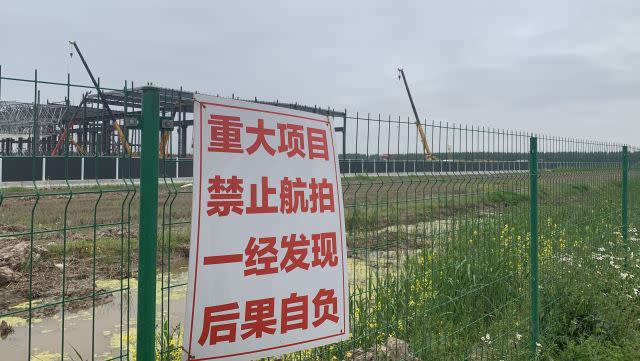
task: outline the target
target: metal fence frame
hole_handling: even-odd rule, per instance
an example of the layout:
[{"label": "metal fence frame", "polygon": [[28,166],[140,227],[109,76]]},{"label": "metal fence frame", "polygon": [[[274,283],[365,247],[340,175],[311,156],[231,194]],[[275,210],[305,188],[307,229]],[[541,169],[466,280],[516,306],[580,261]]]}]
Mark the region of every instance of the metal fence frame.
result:
[{"label": "metal fence frame", "polygon": [[[541,207],[557,211],[550,198],[540,199],[539,182],[547,177],[559,177],[556,172],[562,173],[569,185],[575,184],[570,172],[584,172],[588,181],[620,182],[620,192],[609,210],[612,214],[610,228],[619,229],[624,255],[624,269],[630,268],[628,256],[633,249],[629,239],[630,218],[630,168],[638,164],[638,149],[622,145],[565,139],[489,129],[438,124],[425,125],[441,161],[424,161],[418,151],[418,142],[413,123],[406,121],[356,116],[344,118],[353,124],[348,127],[355,130],[353,153],[342,154],[341,166],[350,177],[344,176],[347,213],[347,223],[356,223],[350,236],[367,244],[360,245],[352,239],[353,251],[365,253],[363,294],[351,293],[352,298],[372,298],[373,306],[385,287],[417,287],[412,281],[425,281],[430,275],[432,284],[439,275],[425,271],[423,280],[410,279],[404,283],[385,283],[408,271],[400,268],[410,266],[390,259],[405,251],[387,240],[414,227],[436,227],[414,237],[428,238],[441,233],[443,238],[432,241],[429,251],[424,244],[415,257],[429,258],[423,254],[433,255],[436,241],[459,239],[449,233],[481,229],[480,214],[489,193],[484,176],[498,178],[502,175],[517,177],[516,184],[508,184],[504,189],[527,185],[524,190],[512,192],[528,215],[528,253],[517,267],[527,266],[528,289],[494,307],[499,308],[516,301],[528,302],[529,358],[536,358],[541,332],[540,315],[547,303],[541,305],[540,276],[545,277],[539,256],[546,246],[541,236],[549,228],[540,217]],[[144,88],[140,119],[141,143],[139,189],[128,172],[121,176],[123,187],[115,191],[123,193],[120,221],[113,224],[121,229],[122,250],[120,284],[113,292],[120,294],[121,301],[130,290],[132,226],[132,202],[139,192],[138,255],[137,339],[135,354],[138,360],[170,359],[177,347],[157,338],[158,325],[162,331],[165,321],[170,325],[165,309],[170,307],[172,290],[183,285],[171,281],[172,227],[188,224],[189,220],[173,220],[172,209],[177,196],[191,194],[176,185],[173,178],[159,171],[160,167],[177,166],[179,160],[171,156],[160,158],[159,150],[161,89],[150,86]],[[29,284],[27,309],[0,313],[0,317],[27,313],[29,332],[29,347],[27,358],[31,358],[31,324],[33,312],[41,308],[59,305],[62,317],[61,361],[65,354],[64,326],[66,305],[77,300],[65,297],[66,248],[69,243],[68,233],[77,229],[68,225],[67,208],[77,192],[68,181],[68,153],[60,156],[65,158],[65,188],[57,193],[43,192],[38,183],[38,158],[34,152],[31,156],[32,192],[13,196],[0,189],[0,204],[28,197],[34,201],[28,233],[8,232],[0,237],[28,237],[30,242],[28,262]],[[36,306],[32,282],[38,235],[52,230],[41,230],[33,219],[39,201],[52,196],[67,197],[62,227],[54,230],[62,233],[64,247],[61,301],[51,304]],[[322,359],[377,347],[383,341],[354,326],[354,338],[343,344],[288,356],[297,359]],[[96,305],[102,296],[96,289],[96,259],[99,223],[96,216],[101,198],[112,190],[104,189],[96,175],[95,184],[97,190],[88,192],[97,195],[92,225],[93,291],[88,297],[92,302],[94,321]],[[396,318],[405,325],[376,324],[371,334],[391,335],[397,327],[403,328],[439,307],[446,309],[450,304],[429,304],[432,308]],[[445,351],[455,334],[428,334],[422,349],[430,351],[442,345]],[[427,211],[435,211],[445,207],[445,224],[426,225],[417,220]],[[482,359],[494,357],[486,349],[492,344],[486,337],[478,345],[468,344],[468,352]],[[159,316],[156,309],[158,257],[161,257],[161,310]],[[132,359],[128,341],[121,337],[119,355],[110,359]],[[40,103],[38,83],[71,87],[70,83],[38,82],[36,73],[34,84],[34,108]],[[121,328],[130,336],[129,311],[121,302]],[[455,205],[471,204],[476,214],[457,213]],[[479,289],[455,290],[458,298],[484,292]],[[483,322],[495,314],[496,309],[491,309],[472,322]],[[409,159],[379,160],[383,152]],[[357,149],[366,126],[366,152]],[[402,211],[418,222],[413,225],[401,221]],[[390,177],[391,186],[385,189],[376,179]],[[167,189],[166,199],[159,199],[159,185]],[[488,228],[488,233],[502,232],[495,223]],[[477,204],[466,198],[467,194],[483,199]],[[551,180],[552,191],[556,192],[561,181]],[[508,197],[503,208],[507,212],[512,209]],[[445,194],[434,194],[434,189],[443,186]],[[370,244],[382,237],[387,237],[384,244]],[[117,159],[129,163],[132,158],[123,155]],[[418,170],[420,164],[430,164],[429,170]],[[351,308],[352,323],[360,319]],[[397,153],[392,153],[390,148],[397,139]],[[554,262],[562,255],[553,249]],[[475,324],[461,325],[461,331]],[[410,189],[414,189],[414,199],[410,199]],[[352,285],[357,283],[357,275],[353,275]],[[480,250],[477,255],[486,255],[486,250]],[[443,274],[452,271],[442,266]],[[38,116],[33,115],[35,130]],[[397,247],[392,257],[390,247]],[[448,225],[449,219],[459,225]],[[22,81],[14,78],[2,78],[6,80]],[[508,257],[521,255],[509,252]],[[439,291],[431,288],[430,295]],[[418,198],[428,199],[428,204]],[[457,193],[445,192],[455,189]]]}]

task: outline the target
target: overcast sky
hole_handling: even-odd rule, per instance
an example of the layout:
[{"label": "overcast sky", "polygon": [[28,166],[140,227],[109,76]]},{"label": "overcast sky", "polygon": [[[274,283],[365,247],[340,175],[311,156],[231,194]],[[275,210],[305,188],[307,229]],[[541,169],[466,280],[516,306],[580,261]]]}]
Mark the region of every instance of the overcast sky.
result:
[{"label": "overcast sky", "polygon": [[[0,62],[4,76],[31,77],[36,67],[41,79],[62,81],[69,70],[74,82],[89,83],[78,57],[69,58],[68,39],[77,41],[91,66],[104,85],[121,87],[125,79],[208,93],[294,102],[376,114],[410,116],[410,108],[401,82],[397,80],[396,68],[404,66],[421,115],[433,120],[540,132],[546,134],[640,144],[640,69],[640,1],[537,1],[528,3],[512,1],[196,1],[42,1],[36,6],[27,1],[0,0]],[[2,100],[13,98],[3,83]]]}]

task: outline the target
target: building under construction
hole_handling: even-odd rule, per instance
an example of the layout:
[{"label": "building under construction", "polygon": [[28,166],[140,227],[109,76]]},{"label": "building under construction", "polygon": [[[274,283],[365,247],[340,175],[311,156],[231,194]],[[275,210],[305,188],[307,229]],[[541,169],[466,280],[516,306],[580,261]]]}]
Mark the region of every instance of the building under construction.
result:
[{"label": "building under construction", "polygon": [[[140,132],[133,127],[128,128],[128,121],[137,118],[142,109],[142,88],[124,85],[123,89],[111,89],[101,88],[99,79],[95,78],[76,42],[68,42],[75,50],[94,86],[72,85],[68,74],[66,84],[38,81],[37,69],[33,80],[3,77],[0,65],[0,156],[22,155],[55,156],[63,154],[84,156],[89,155],[116,156],[124,154],[133,157],[140,151]],[[163,123],[160,150],[160,155],[164,158],[172,156],[184,158],[189,156],[191,146],[188,135],[193,124],[194,92],[164,88],[160,88],[160,115]],[[33,84],[33,102],[2,101],[2,80],[20,83]],[[41,104],[39,85],[43,86],[66,87],[66,95],[63,102],[48,102]],[[318,108],[273,102],[263,102],[284,107],[304,110],[335,117],[341,117],[346,121],[346,114]],[[83,91],[79,104],[71,104],[70,97],[72,87],[76,91]],[[73,57],[74,51],[69,54]]]},{"label": "building under construction", "polygon": [[[140,113],[142,93],[140,88],[105,91],[101,99],[97,94],[85,93],[79,104],[73,105],[67,100],[60,102],[42,104],[0,100],[0,153],[5,156],[10,155],[32,155],[34,146],[36,155],[119,155],[131,148],[129,154],[134,155],[139,151],[139,136],[138,131],[124,127],[125,118],[135,116]],[[165,118],[172,119],[174,131],[167,131],[163,139],[165,153],[186,158],[190,152],[187,141],[187,129],[193,125],[193,93],[163,89],[161,99],[161,110]],[[177,147],[169,148],[175,139]]]},{"label": "building under construction", "polygon": [[[132,156],[139,153],[140,135],[138,130],[127,128],[125,120],[139,115],[141,110],[142,87],[128,89],[103,91],[101,97],[94,93],[84,93],[79,104],[73,105],[67,100],[43,104],[0,100],[0,154],[4,156],[21,155],[32,155],[34,146],[36,155],[46,156],[69,155],[77,156],[86,155],[96,155],[117,156],[127,153]],[[161,139],[161,155],[185,158],[192,155],[190,135],[193,124],[193,104],[194,92],[163,88],[160,91],[160,102],[161,116],[168,121],[173,130],[164,130]],[[329,116],[343,118],[345,113],[313,107],[276,102],[263,102],[256,99],[250,101],[308,111]]]}]

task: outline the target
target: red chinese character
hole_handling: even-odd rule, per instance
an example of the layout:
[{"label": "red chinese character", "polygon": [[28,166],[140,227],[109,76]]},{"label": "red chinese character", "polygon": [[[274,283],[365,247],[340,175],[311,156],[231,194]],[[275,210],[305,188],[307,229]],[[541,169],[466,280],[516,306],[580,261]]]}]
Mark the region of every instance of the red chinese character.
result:
[{"label": "red chinese character", "polygon": [[296,178],[296,181],[291,181],[287,176],[281,181],[280,194],[280,212],[285,214],[296,213],[298,209],[302,212],[308,212],[308,201],[305,196],[305,190],[307,187],[307,183],[302,181],[300,177]]},{"label": "red chinese character", "polygon": [[247,154],[253,154],[261,145],[264,149],[264,150],[272,156],[275,154],[275,150],[270,146],[265,136],[275,136],[275,130],[264,127],[264,119],[258,119],[257,127],[247,127],[246,129],[247,133],[254,134],[256,135],[255,141],[247,150]]},{"label": "red chinese character", "polygon": [[297,293],[291,293],[290,297],[283,299],[281,307],[281,333],[284,334],[291,330],[298,329],[304,330],[308,328],[308,296],[298,296]]},{"label": "red chinese character", "polygon": [[326,289],[320,289],[316,296],[313,298],[314,310],[314,317],[315,319],[312,323],[314,327],[317,327],[323,323],[327,320],[336,323],[338,322],[339,318],[337,315],[337,298],[334,293],[333,289],[328,290]]},{"label": "red chinese character", "polygon": [[[247,246],[244,252],[246,256],[244,275],[246,276],[253,275],[261,275],[277,273],[278,272],[277,263],[277,255],[278,251],[275,247],[276,243],[276,237],[264,237],[257,239],[255,237],[251,237]],[[259,264],[262,267],[258,267]]]},{"label": "red chinese character", "polygon": [[276,187],[269,187],[268,181],[268,177],[264,176],[261,179],[261,204],[259,207],[257,204],[257,184],[250,184],[250,206],[246,208],[246,214],[269,213],[278,213],[278,206],[269,206],[269,196],[276,193]]},{"label": "red chinese character", "polygon": [[320,266],[323,269],[327,264],[331,267],[335,267],[338,264],[336,232],[328,232],[324,233],[316,234],[311,235],[315,245],[312,248],[313,256],[312,267]]},{"label": "red chinese character", "polygon": [[289,158],[294,157],[292,156],[297,155],[303,158],[305,157],[304,148],[304,143],[303,126],[294,124],[278,124],[277,126],[279,130],[280,140],[280,144],[277,151],[281,153],[285,152]]},{"label": "red chinese character", "polygon": [[240,130],[243,126],[240,120],[240,117],[234,116],[217,115],[212,114],[207,124],[211,125],[210,130],[210,139],[208,149],[209,152],[244,153],[241,144],[241,134]]},{"label": "red chinese character", "polygon": [[263,333],[274,334],[276,330],[274,326],[275,326],[277,322],[274,316],[275,299],[273,297],[263,299],[247,301],[245,307],[245,322],[241,327],[242,330],[248,330],[241,335],[242,339],[246,339],[254,334],[256,338],[262,338]]},{"label": "red chinese character", "polygon": [[320,213],[328,212],[334,212],[335,208],[334,206],[333,185],[326,180],[324,177],[320,183],[316,183],[315,178],[312,178],[310,184],[309,182],[309,187],[311,191],[310,199],[311,207],[310,212],[316,213],[319,209]]},{"label": "red chinese character", "polygon": [[210,217],[215,214],[219,216],[227,216],[232,211],[238,214],[243,214],[243,202],[242,197],[243,189],[242,185],[244,181],[236,176],[226,179],[221,178],[218,174],[215,177],[208,180],[209,186],[207,189],[209,194],[209,199],[207,202],[207,213]]},{"label": "red chinese character", "polygon": [[327,160],[329,159],[328,154],[328,150],[327,135],[325,130],[323,129],[307,127],[308,151],[309,155],[309,159],[319,158]]},{"label": "red chinese character", "polygon": [[214,345],[220,342],[236,342],[236,330],[237,326],[235,322],[224,322],[227,321],[239,320],[239,312],[231,312],[238,310],[239,306],[237,302],[215,306],[209,306],[204,308],[203,328],[197,343],[203,346],[209,339],[209,345]]},{"label": "red chinese character", "polygon": [[296,239],[296,234],[292,234],[289,236],[282,236],[281,248],[286,249],[285,255],[280,264],[281,269],[288,273],[297,268],[300,268],[306,270],[309,268],[309,263],[305,261],[308,253],[308,247],[310,244],[309,240],[302,233],[297,241]]}]

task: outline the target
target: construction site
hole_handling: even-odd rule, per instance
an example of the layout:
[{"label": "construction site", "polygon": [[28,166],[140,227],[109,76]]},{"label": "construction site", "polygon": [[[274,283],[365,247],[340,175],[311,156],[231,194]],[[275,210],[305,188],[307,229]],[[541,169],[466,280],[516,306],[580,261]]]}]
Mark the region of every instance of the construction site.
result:
[{"label": "construction site", "polygon": [[[309,79],[292,76],[293,69],[273,63],[263,73],[282,72],[292,77],[291,83],[261,82],[238,65],[226,85],[221,81],[228,69],[198,53],[199,69],[171,76],[151,67],[130,72],[130,59],[112,61],[97,41],[86,60],[78,44],[72,41],[64,60],[74,63],[74,75],[45,71],[16,75],[16,60],[0,73],[0,360],[135,360],[140,361],[217,360],[525,360],[640,360],[640,301],[640,147],[623,143],[567,137],[558,129],[539,127],[552,135],[435,120],[439,116],[433,106],[441,89],[429,82],[427,61],[418,65],[403,57],[411,74],[375,59],[374,68],[385,68],[379,88],[360,81],[342,98],[329,96],[346,70],[312,93]],[[402,114],[353,111],[364,104],[358,97]],[[160,79],[165,83],[125,81],[116,87],[120,74],[133,74],[141,79]],[[313,76],[321,63],[299,72]],[[335,107],[310,105],[329,98]],[[193,58],[180,53],[182,69]],[[143,65],[158,54],[148,51]],[[368,68],[365,76],[378,77]],[[248,68],[261,66],[254,59]]]},{"label": "construction site", "polygon": [[[142,86],[126,81],[121,89],[101,87],[99,78],[95,77],[76,43],[70,42],[74,49],[69,58],[77,53],[92,84],[88,85],[73,84],[68,73],[66,83],[39,80],[37,69],[32,79],[5,76],[0,65],[0,182],[17,182],[70,180],[138,178],[140,174],[139,157],[141,146],[141,134],[138,124],[142,109],[143,89],[150,84],[159,89],[161,128],[159,157],[171,163],[161,162],[160,169],[162,175],[179,178],[192,178],[194,95],[199,92],[179,88],[158,87],[150,83]],[[397,69],[410,103],[414,119],[377,119],[378,126],[377,135],[402,137],[406,126],[406,144],[413,143],[415,148],[399,149],[381,149],[378,140],[378,149],[371,150],[367,147],[365,156],[358,148],[356,138],[374,135],[357,130],[360,122],[377,122],[374,118],[335,110],[330,107],[322,107],[283,102],[276,100],[241,99],[232,94],[230,98],[256,103],[309,112],[331,118],[339,141],[340,169],[343,174],[377,174],[382,173],[496,171],[523,170],[527,165],[519,161],[503,164],[487,159],[477,152],[486,140],[478,138],[477,144],[466,149],[455,149],[455,134],[464,131],[460,126],[438,123],[424,124],[420,119],[403,69]],[[27,84],[32,99],[28,101],[7,97],[6,85]],[[42,94],[44,87],[57,89],[56,95]],[[462,162],[453,162],[452,152],[457,153]],[[383,121],[390,126],[384,130],[380,125]],[[437,142],[435,152],[428,144]],[[127,158],[127,167],[119,160]],[[356,139],[349,147],[348,138]],[[478,135],[486,131],[478,129]]]}]

